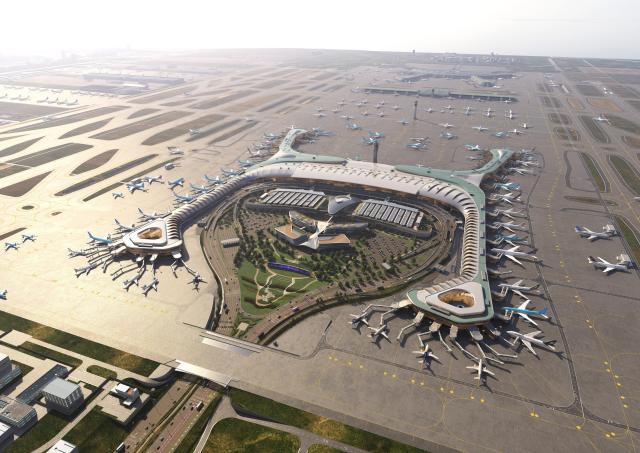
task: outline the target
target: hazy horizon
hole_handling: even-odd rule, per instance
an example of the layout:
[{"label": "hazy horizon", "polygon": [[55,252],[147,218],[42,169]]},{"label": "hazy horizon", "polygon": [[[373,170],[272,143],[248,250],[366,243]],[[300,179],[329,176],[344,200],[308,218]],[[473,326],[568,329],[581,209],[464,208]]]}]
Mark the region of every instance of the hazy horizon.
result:
[{"label": "hazy horizon", "polygon": [[164,6],[148,1],[135,2],[113,1],[105,8],[94,11],[87,9],[86,2],[66,0],[35,6],[31,4],[3,4],[4,17],[8,19],[0,32],[5,44],[0,52],[5,55],[19,55],[93,50],[130,47],[141,50],[176,50],[242,48],[295,48],[347,50],[441,52],[484,54],[537,55],[563,57],[618,58],[640,59],[640,51],[634,43],[640,42],[640,28],[635,25],[640,7],[629,0],[567,2],[494,0],[487,2],[461,1],[455,4],[431,4],[409,0],[399,4],[381,1],[345,2],[330,0],[312,5],[290,0],[257,3],[245,0],[216,5],[206,2],[189,0]]}]

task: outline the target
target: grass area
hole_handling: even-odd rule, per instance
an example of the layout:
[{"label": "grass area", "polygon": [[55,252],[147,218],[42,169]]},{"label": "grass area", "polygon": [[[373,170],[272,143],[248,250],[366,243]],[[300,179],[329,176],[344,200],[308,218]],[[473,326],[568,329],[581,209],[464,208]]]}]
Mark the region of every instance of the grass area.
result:
[{"label": "grass area", "polygon": [[207,453],[285,453],[289,452],[296,453],[301,445],[297,437],[287,433],[241,420],[228,418],[222,420],[215,425],[203,451]]},{"label": "grass area", "polygon": [[100,408],[96,406],[72,429],[63,437],[63,439],[77,446],[79,451],[96,452],[112,452],[125,439],[129,432],[126,428],[118,424],[109,417],[101,412]]},{"label": "grass area", "polygon": [[611,141],[607,133],[589,116],[581,115],[579,118],[583,125],[588,131],[592,138],[600,143],[607,144],[611,142]]},{"label": "grass area", "polygon": [[327,446],[319,444],[313,444],[307,449],[307,453],[342,453],[342,450],[340,450]]},{"label": "grass area", "polygon": [[19,349],[25,352],[34,354],[37,356],[48,358],[57,362],[76,368],[83,362],[81,360],[62,353],[28,341],[19,346]]},{"label": "grass area", "polygon": [[230,389],[230,395],[233,405],[256,414],[264,416],[282,423],[297,427],[334,440],[374,453],[380,453],[421,452],[422,450],[385,438],[381,436],[294,408],[272,400],[237,389]]},{"label": "grass area", "polygon": [[632,253],[634,262],[639,263],[640,261],[640,243],[638,239],[638,235],[636,230],[630,224],[625,217],[616,215],[614,217],[618,226],[621,235],[624,239]]},{"label": "grass area", "polygon": [[588,154],[581,151],[580,156],[588,172],[591,174],[593,181],[600,192],[608,192],[609,184],[598,165]]},{"label": "grass area", "polygon": [[33,370],[33,367],[30,366],[19,362],[15,360],[12,360],[12,363],[19,367],[21,370],[21,374],[23,377]]},{"label": "grass area", "polygon": [[98,365],[91,365],[87,367],[87,371],[91,373],[102,377],[106,379],[117,380],[117,374],[115,371],[102,367]]},{"label": "grass area", "polygon": [[626,135],[621,137],[622,141],[628,146],[635,149],[640,149],[640,138],[631,136],[626,136]]},{"label": "grass area", "polygon": [[30,335],[35,338],[103,362],[140,374],[147,376],[156,369],[159,363],[129,353],[62,331],[4,312],[0,312],[0,330],[9,331],[14,329]]},{"label": "grass area", "polygon": [[190,453],[194,451],[195,447],[204,431],[208,421],[214,412],[220,401],[221,398],[219,394],[202,412],[194,424],[180,443],[174,451],[174,453]]},{"label": "grass area", "polygon": [[[564,198],[568,200],[583,203],[595,205],[600,205],[601,203],[600,199],[591,197],[573,196],[565,196]],[[611,206],[618,206],[618,204],[610,200],[602,200],[606,205]]]},{"label": "grass area", "polygon": [[624,158],[614,155],[609,155],[609,162],[627,187],[638,196],[640,195],[640,176],[635,168]]},{"label": "grass area", "polygon": [[12,453],[28,453],[33,451],[53,438],[71,421],[61,415],[54,412],[50,412],[45,415],[33,426],[15,441],[11,445],[8,451]]},{"label": "grass area", "polygon": [[636,134],[640,134],[640,125],[620,116],[608,114],[607,118],[612,126],[630,133]]}]

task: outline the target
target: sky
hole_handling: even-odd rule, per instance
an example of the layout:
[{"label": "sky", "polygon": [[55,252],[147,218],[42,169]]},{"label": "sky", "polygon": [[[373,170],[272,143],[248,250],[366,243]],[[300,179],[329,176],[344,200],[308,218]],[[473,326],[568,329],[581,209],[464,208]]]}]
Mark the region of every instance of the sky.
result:
[{"label": "sky", "polygon": [[171,0],[113,0],[97,2],[89,0],[10,0],[2,4],[3,25],[0,29],[0,55],[46,52],[81,51],[129,46],[134,49],[166,50],[226,48],[311,48],[438,52],[483,53],[618,58],[640,58],[640,27],[636,24],[640,18],[640,0],[400,0],[314,0]]}]

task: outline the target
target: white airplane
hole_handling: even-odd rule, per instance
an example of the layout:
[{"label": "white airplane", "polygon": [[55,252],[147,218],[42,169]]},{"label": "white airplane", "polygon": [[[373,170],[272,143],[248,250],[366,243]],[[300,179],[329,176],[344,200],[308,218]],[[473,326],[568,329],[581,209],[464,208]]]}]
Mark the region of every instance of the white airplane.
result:
[{"label": "white airplane", "polygon": [[467,116],[471,115],[471,107],[469,106],[468,105],[463,113],[463,114]]},{"label": "white airplane", "polygon": [[15,242],[5,242],[5,252],[9,250],[10,249],[18,250],[18,244]]},{"label": "white airplane", "polygon": [[90,271],[96,267],[97,267],[97,264],[89,264],[89,265],[82,267],[78,268],[74,268],[75,276],[78,277],[83,274],[84,274],[88,275]]},{"label": "white airplane", "polygon": [[170,162],[166,164],[165,163],[164,168],[166,170],[171,170],[180,166],[180,164],[172,162]]},{"label": "white airplane", "polygon": [[155,220],[166,216],[169,213],[162,213],[154,212],[150,214],[144,213],[141,208],[137,208],[140,214],[139,218],[144,221]]},{"label": "white airplane", "polygon": [[524,224],[519,224],[503,222],[495,222],[486,225],[490,228],[496,230],[505,229],[513,233],[517,233],[515,232],[520,231],[528,232],[529,228]]},{"label": "white airplane", "polygon": [[194,183],[189,183],[190,188],[191,188],[194,193],[205,193],[210,191],[211,189],[200,185],[192,184]]},{"label": "white airplane", "polygon": [[512,103],[511,99],[505,99],[503,102],[506,104],[510,104]]},{"label": "white airplane", "polygon": [[367,328],[371,331],[370,336],[372,340],[372,342],[376,342],[380,336],[385,337],[383,338],[387,339],[390,343],[391,341],[387,335],[386,331],[388,330],[387,324],[386,323],[377,328],[369,327]]},{"label": "white airplane", "polygon": [[513,220],[515,220],[515,216],[521,216],[522,212],[523,211],[512,209],[514,208],[510,208],[508,209],[496,209],[492,211],[487,211],[487,214],[491,216],[496,217],[500,215],[503,215]]},{"label": "white airplane", "polygon": [[366,117],[367,116],[369,115],[368,111],[364,110],[366,111],[361,112],[361,115]]},{"label": "white airplane", "polygon": [[357,329],[360,325],[361,324],[365,324],[366,326],[370,326],[369,325],[367,318],[369,314],[368,311],[364,311],[358,315],[351,314],[350,317],[352,318],[349,322],[352,328]]},{"label": "white airplane", "polygon": [[585,227],[577,225],[575,227],[575,232],[579,234],[580,237],[586,237],[589,241],[593,241],[597,239],[608,239],[617,234],[617,232],[613,226],[614,225],[605,225],[602,232],[595,232]]},{"label": "white airplane", "polygon": [[400,109],[401,108],[397,105],[395,105],[391,108],[395,111],[396,111]]},{"label": "white airplane", "polygon": [[121,192],[112,192],[113,199],[124,198],[124,194]]},{"label": "white airplane", "polygon": [[409,124],[407,120],[398,120],[397,122],[405,126]]},{"label": "white airplane", "polygon": [[509,170],[513,172],[517,173],[521,175],[535,175],[535,173],[532,169],[528,168],[516,167],[511,167]]},{"label": "white airplane", "polygon": [[321,113],[316,113],[312,115],[318,118],[322,118],[326,117],[326,114],[319,112]]},{"label": "white airplane", "polygon": [[514,314],[520,317],[533,326],[538,327],[537,323],[529,315],[535,315],[547,320],[549,319],[546,308],[539,310],[528,309],[527,306],[531,302],[528,298],[522,304],[517,307],[503,307],[502,310],[510,317],[514,315]]},{"label": "white airplane", "polygon": [[444,132],[440,134],[440,137],[449,140],[457,138],[457,136],[449,132]]},{"label": "white airplane", "polygon": [[433,112],[433,109],[429,107],[429,108],[424,109],[425,111],[426,112],[430,114]]},{"label": "white airplane", "polygon": [[483,362],[483,359],[479,359],[477,364],[472,366],[468,366],[465,368],[477,371],[477,376],[473,378],[476,380],[482,380],[483,376],[483,373],[491,376],[495,376],[495,374],[486,367]]},{"label": "white airplane", "polygon": [[504,194],[493,194],[488,198],[492,201],[504,202],[509,204],[511,205],[515,202],[521,202],[521,200],[519,196],[513,195],[511,192]]},{"label": "white airplane", "polygon": [[523,134],[524,133],[516,128],[512,129],[514,130],[508,131],[511,133],[518,136]]},{"label": "white airplane", "polygon": [[159,183],[164,184],[164,181],[162,179],[162,175],[157,176],[147,175],[142,178],[142,180],[146,182],[150,185],[154,182],[158,182]]},{"label": "white airplane", "polygon": [[526,252],[519,251],[520,246],[515,246],[509,249],[493,248],[491,249],[491,253],[495,253],[500,257],[504,256],[508,259],[523,267],[524,267],[523,263],[517,258],[519,258],[531,260],[535,262],[541,261],[536,256]]},{"label": "white airplane", "polygon": [[145,188],[145,186],[144,181],[140,180],[134,180],[127,183],[126,184],[127,189],[132,193],[137,190],[144,191],[142,192],[146,192],[149,190]]},{"label": "white airplane", "polygon": [[484,151],[484,149],[477,144],[465,144],[464,147],[469,151]]},{"label": "white airplane", "polygon": [[428,343],[425,343],[421,349],[416,351],[412,351],[420,360],[417,362],[422,364],[426,367],[429,367],[431,360],[441,361],[438,357],[430,351]]},{"label": "white airplane", "polygon": [[27,241],[35,242],[35,239],[38,237],[34,234],[22,234],[22,243],[24,243]]},{"label": "white airplane", "polygon": [[206,180],[208,184],[224,184],[225,180],[216,175],[215,177],[211,177],[205,174],[202,178]]},{"label": "white airplane", "polygon": [[173,189],[178,186],[183,187],[185,180],[183,177],[181,177],[171,181],[172,180],[167,181],[167,185],[169,189]]},{"label": "white airplane", "polygon": [[416,142],[405,145],[409,148],[417,150],[422,150],[426,148],[428,146],[424,143],[420,142]]},{"label": "white airplane", "polygon": [[378,117],[382,118],[386,116],[387,115],[383,112],[385,111],[381,111],[377,114],[378,116]]},{"label": "white airplane", "polygon": [[507,334],[514,338],[516,344],[519,340],[533,355],[538,356],[534,349],[532,345],[544,348],[549,350],[555,352],[556,350],[554,346],[555,340],[551,341],[544,341],[535,337],[542,333],[541,331],[536,331],[525,334],[519,332],[511,331],[507,331]]},{"label": "white airplane", "polygon": [[484,116],[488,117],[489,118],[493,117],[492,116],[492,112],[491,108],[487,108],[487,109],[484,114]]},{"label": "white airplane", "polygon": [[528,286],[522,285],[523,281],[522,279],[512,284],[502,283],[496,286],[503,288],[511,291],[519,296],[524,299],[529,299],[523,293],[529,293],[533,292],[538,288],[539,284],[534,285],[532,286]]},{"label": "white airplane", "polygon": [[175,199],[177,203],[184,203],[186,204],[190,203],[195,200],[195,197],[190,195],[181,195],[175,192],[173,192]]},{"label": "white airplane", "polygon": [[591,256],[588,257],[588,262],[592,264],[596,269],[602,269],[604,273],[608,274],[613,271],[629,272],[629,268],[632,263],[626,258],[622,257],[618,257],[618,263],[611,263],[607,261],[600,257],[595,258]]},{"label": "white airplane", "polygon": [[445,123],[439,123],[438,125],[444,128],[444,129],[448,129],[454,127],[454,125],[453,124]]},{"label": "white airplane", "polygon": [[180,148],[173,146],[169,146],[168,148],[170,156],[171,155],[184,155],[184,153]]},{"label": "white airplane", "polygon": [[600,115],[598,116],[593,118],[593,120],[599,122],[603,122],[610,123],[610,120],[602,115]]},{"label": "white airplane", "polygon": [[142,286],[142,293],[146,296],[151,289],[154,289],[157,293],[157,286],[159,282],[157,278],[154,277],[150,283]]},{"label": "white airplane", "polygon": [[474,126],[471,128],[480,132],[483,132],[488,130],[488,128],[487,127],[479,126]]},{"label": "white airplane", "polygon": [[532,127],[529,125],[525,122],[526,123],[522,123],[521,126],[524,129],[528,129]]},{"label": "white airplane", "polygon": [[453,106],[449,105],[446,107],[444,108],[448,110],[451,111],[455,108]]},{"label": "white airplane", "polygon": [[191,129],[190,127],[189,132],[189,134],[192,136],[196,136],[200,134],[201,134],[201,130],[199,128]]},{"label": "white airplane", "polygon": [[505,117],[509,119],[513,119],[515,118],[512,111],[510,110],[507,112],[505,112]]},{"label": "white airplane", "polygon": [[114,219],[115,224],[116,223],[118,231],[129,232],[133,231],[136,227],[135,228],[135,224],[127,225],[125,225],[119,222],[118,219]]},{"label": "white airplane", "polygon": [[361,130],[362,128],[362,127],[355,123],[348,123],[346,127],[351,130]]}]

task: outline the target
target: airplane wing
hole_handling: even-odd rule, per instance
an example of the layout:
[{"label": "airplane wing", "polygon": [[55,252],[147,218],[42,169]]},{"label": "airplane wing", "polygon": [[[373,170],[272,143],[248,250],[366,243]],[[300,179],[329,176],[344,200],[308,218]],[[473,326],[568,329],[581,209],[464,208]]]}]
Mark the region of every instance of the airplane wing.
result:
[{"label": "airplane wing", "polygon": [[521,266],[524,267],[523,263],[516,258],[510,255],[503,255],[507,258],[511,260]]},{"label": "airplane wing", "polygon": [[520,309],[526,309],[528,305],[531,301],[528,299],[526,300],[519,306],[517,307]]},{"label": "airplane wing", "polygon": [[597,261],[598,261],[603,264],[610,265],[611,263],[607,261],[600,257],[597,257]]},{"label": "airplane wing", "polygon": [[512,284],[514,285],[511,286],[520,286],[523,282],[523,280],[521,279],[519,280]]},{"label": "airplane wing", "polygon": [[532,325],[536,326],[536,327],[538,326],[536,322],[527,315],[528,314],[518,312],[517,314],[523,319]]},{"label": "airplane wing", "polygon": [[616,269],[614,268],[616,267],[611,266],[607,266],[604,270],[603,268],[603,273],[606,273],[607,274]]},{"label": "airplane wing", "polygon": [[518,308],[525,308],[526,304],[527,304],[531,301],[519,290],[512,290],[513,293],[517,295],[523,299],[527,299],[526,300],[523,305]]},{"label": "airplane wing", "polygon": [[588,236],[588,240],[591,241],[593,241],[599,237],[599,236],[595,234],[591,234]]},{"label": "airplane wing", "polygon": [[533,355],[537,356],[537,354],[529,341],[521,337],[520,339],[522,343]]},{"label": "airplane wing", "polygon": [[391,341],[386,333],[387,332],[382,331],[381,333],[380,331],[380,335],[381,335],[386,339],[390,341]]},{"label": "airplane wing", "polygon": [[489,375],[494,376],[495,376],[495,373],[489,370],[485,367],[484,366],[483,372]]}]

